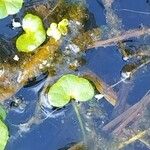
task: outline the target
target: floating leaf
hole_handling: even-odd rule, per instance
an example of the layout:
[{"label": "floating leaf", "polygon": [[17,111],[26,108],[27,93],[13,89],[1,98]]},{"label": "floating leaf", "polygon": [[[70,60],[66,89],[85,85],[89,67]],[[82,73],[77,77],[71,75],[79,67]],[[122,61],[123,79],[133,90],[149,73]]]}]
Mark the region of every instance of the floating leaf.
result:
[{"label": "floating leaf", "polygon": [[9,134],[7,126],[0,120],[0,150],[4,150],[8,140],[9,136]]},{"label": "floating leaf", "polygon": [[5,120],[6,116],[6,112],[2,105],[0,105],[0,120]]},{"label": "floating leaf", "polygon": [[25,32],[25,33],[20,36],[17,40],[16,42],[16,46],[18,50],[18,51],[25,52],[29,52],[33,51],[37,48],[44,42],[46,38],[46,34],[43,26],[42,20],[37,16],[31,14],[27,14],[24,18],[23,21],[22,26]]},{"label": "floating leaf", "polygon": [[48,98],[51,105],[57,107],[62,107],[69,103],[70,99],[74,99],[78,101],[87,101],[91,99],[94,95],[94,90],[92,86],[89,81],[83,78],[70,74],[66,75],[65,75],[58,80],[49,90],[48,94]]},{"label": "floating leaf", "polygon": [[23,2],[23,0],[0,0],[0,19],[7,17],[9,15],[16,14],[21,9]]},{"label": "floating leaf", "polygon": [[0,105],[0,150],[4,150],[8,140],[9,136],[8,130],[7,126],[3,123],[3,121],[6,117],[6,112],[2,105]]},{"label": "floating leaf", "polygon": [[58,23],[58,25],[55,23],[51,23],[51,24],[47,31],[47,35],[54,38],[56,41],[60,39],[61,37],[61,35],[67,35],[68,31],[68,27],[69,21],[66,19],[64,19]]}]

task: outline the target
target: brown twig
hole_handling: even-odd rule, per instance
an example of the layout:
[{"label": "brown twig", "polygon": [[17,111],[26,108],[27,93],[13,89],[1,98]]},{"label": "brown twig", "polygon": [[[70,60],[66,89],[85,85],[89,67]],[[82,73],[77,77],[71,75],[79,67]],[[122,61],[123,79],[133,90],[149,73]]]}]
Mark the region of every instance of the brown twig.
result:
[{"label": "brown twig", "polygon": [[124,130],[124,126],[125,128],[133,119],[137,117],[137,115],[141,113],[144,109],[150,102],[150,94],[149,94],[145,96],[140,100],[140,101],[131,107],[119,116],[103,127],[103,130],[106,131],[110,130],[114,128],[115,128],[113,132],[115,134],[116,134],[120,133],[123,128]]},{"label": "brown twig", "polygon": [[126,40],[130,38],[134,38],[135,37],[137,38],[146,34],[149,34],[150,32],[150,28],[143,28],[141,29],[136,29],[127,31],[121,34],[122,35],[115,36],[109,39],[96,41],[94,45],[88,47],[87,49],[99,47],[104,47],[108,46],[115,45],[119,42]]},{"label": "brown twig", "polygon": [[145,131],[142,131],[134,135],[126,141],[123,142],[119,144],[118,148],[121,149],[127,145],[143,137],[147,132],[147,130],[143,130]]},{"label": "brown twig", "polygon": [[131,80],[127,82],[123,82],[122,81],[121,86],[118,92],[118,100],[115,106],[114,107],[112,114],[113,119],[114,118],[118,116],[124,112],[126,108],[127,104],[127,101],[128,95],[133,86],[133,81],[131,78]]},{"label": "brown twig", "polygon": [[87,150],[87,149],[83,142],[82,142],[75,144],[75,145],[68,149],[69,150]]},{"label": "brown twig", "polygon": [[92,82],[95,86],[98,91],[103,95],[104,95],[105,99],[111,104],[114,106],[115,106],[118,100],[116,92],[108,85],[99,77],[94,73],[90,70],[87,70],[87,72],[83,72],[83,75],[82,76]]}]

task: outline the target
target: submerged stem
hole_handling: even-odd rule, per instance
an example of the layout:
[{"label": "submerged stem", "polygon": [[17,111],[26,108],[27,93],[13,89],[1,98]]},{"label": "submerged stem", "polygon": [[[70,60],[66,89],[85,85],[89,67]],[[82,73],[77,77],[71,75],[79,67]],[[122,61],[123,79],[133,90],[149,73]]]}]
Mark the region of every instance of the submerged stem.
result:
[{"label": "submerged stem", "polygon": [[77,105],[75,102],[72,102],[72,105],[75,111],[77,118],[79,122],[79,126],[80,125],[83,136],[83,140],[86,144],[86,138],[85,140],[86,135],[84,127],[83,122],[81,118],[81,117],[78,106]]}]

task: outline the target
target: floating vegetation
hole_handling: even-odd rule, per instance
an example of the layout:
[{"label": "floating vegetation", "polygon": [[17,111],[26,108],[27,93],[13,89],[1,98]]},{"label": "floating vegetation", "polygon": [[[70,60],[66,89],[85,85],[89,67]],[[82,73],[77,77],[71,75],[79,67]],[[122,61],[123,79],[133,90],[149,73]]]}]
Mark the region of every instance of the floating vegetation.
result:
[{"label": "floating vegetation", "polygon": [[68,29],[69,21],[66,19],[64,19],[58,23],[58,26],[56,23],[52,23],[48,29],[47,31],[47,35],[54,38],[55,40],[59,40],[61,37],[61,35],[67,35],[68,31]]},{"label": "floating vegetation", "polygon": [[16,42],[16,46],[19,51],[26,52],[31,52],[35,50],[37,48],[44,42],[46,38],[46,34],[43,26],[42,20],[37,16],[31,14],[27,14],[23,19],[22,24],[23,30],[24,28],[25,33],[18,38]]},{"label": "floating vegetation", "polygon": [[66,105],[71,99],[75,99],[76,101],[80,101],[82,102],[87,101],[92,99],[94,95],[94,89],[90,83],[86,79],[82,78],[80,78],[74,75],[68,74],[69,75],[65,75],[58,80],[55,84],[50,87],[48,94],[49,101],[52,106],[58,107],[62,107]]},{"label": "floating vegetation", "polygon": [[[17,140],[24,140],[24,134],[32,137],[33,127],[42,127],[48,122],[43,135],[38,136],[45,142],[38,142],[42,145],[38,149],[46,149],[79,150],[113,150],[126,149],[138,141],[141,145],[150,148],[150,113],[149,109],[150,103],[150,99],[149,88],[146,82],[149,81],[149,73],[150,53],[149,38],[150,30],[149,26],[145,26],[138,28],[125,30],[124,20],[117,13],[115,7],[119,7],[114,0],[92,1],[93,5],[101,4],[99,9],[103,9],[105,19],[105,23],[101,20],[99,25],[97,25],[98,21],[92,16],[91,8],[88,3],[91,5],[89,1],[77,0],[45,0],[41,1],[21,0],[16,0],[8,2],[2,0],[0,3],[0,23],[4,21],[7,16],[11,15],[6,22],[9,20],[9,31],[16,32],[13,38],[7,38],[7,33],[0,37],[0,130],[0,150],[9,149],[16,149],[15,145]],[[140,85],[140,91],[135,91],[138,83]],[[90,66],[90,59],[92,59],[94,68]],[[28,148],[28,144],[23,146],[27,150],[35,147]],[[22,144],[18,144],[18,149],[22,149]],[[51,141],[55,146],[49,144],[46,140]],[[49,137],[42,138],[50,133]],[[96,19],[98,14],[100,12],[96,12]],[[137,13],[131,10],[132,14]],[[124,11],[129,9],[120,9]],[[98,52],[103,50],[103,53]],[[146,14],[142,12],[142,15]],[[108,72],[110,68],[111,72]]]},{"label": "floating vegetation", "polygon": [[0,149],[3,150],[4,150],[8,140],[9,136],[8,129],[6,125],[3,123],[5,122],[3,122],[6,117],[6,113],[3,107],[1,105],[0,107],[0,134],[1,132],[0,139]]},{"label": "floating vegetation", "polygon": [[21,8],[23,4],[23,0],[11,0],[7,2],[8,1],[2,0],[1,0],[0,9],[0,19],[7,17],[8,15],[12,15],[18,13]]},{"label": "floating vegetation", "polygon": [[5,120],[7,113],[6,115],[6,111],[3,107],[3,106],[0,105],[0,118],[1,120]]}]

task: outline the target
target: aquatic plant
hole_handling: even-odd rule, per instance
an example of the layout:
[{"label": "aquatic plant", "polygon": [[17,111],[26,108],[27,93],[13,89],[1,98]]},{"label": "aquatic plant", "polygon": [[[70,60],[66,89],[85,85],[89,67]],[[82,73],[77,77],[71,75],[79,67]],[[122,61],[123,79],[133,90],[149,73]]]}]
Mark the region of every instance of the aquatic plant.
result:
[{"label": "aquatic plant", "polygon": [[25,52],[31,52],[35,50],[37,48],[45,41],[46,37],[45,29],[44,29],[42,21],[39,17],[31,14],[27,14],[23,19],[22,23],[22,27],[25,32],[26,33],[24,33],[18,38],[16,42],[16,46],[18,50],[18,51]]},{"label": "aquatic plant", "polygon": [[1,105],[0,107],[0,150],[4,150],[8,140],[9,136],[8,128],[7,127],[4,123],[5,122],[3,122],[6,116],[6,113],[3,107]]},{"label": "aquatic plant", "polygon": [[21,8],[23,4],[23,0],[11,0],[7,1],[5,0],[1,0],[0,3],[0,19],[2,19],[8,16],[8,15],[12,15],[18,13]]},{"label": "aquatic plant", "polygon": [[90,83],[89,82],[89,81],[83,78],[70,74],[69,74],[61,77],[55,84],[50,87],[48,94],[48,98],[51,105],[57,107],[62,107],[66,105],[71,99],[75,99],[75,100],[80,102],[87,101],[92,99],[94,95],[94,89]]},{"label": "aquatic plant", "polygon": [[[104,7],[106,20],[107,25],[98,27],[98,26],[91,26],[89,31],[90,13],[83,1],[65,0],[59,0],[52,6],[53,1],[43,1],[33,2],[35,6],[29,6],[25,2],[25,8],[27,13],[23,19],[22,23],[22,27],[25,32],[18,37],[16,44],[18,51],[13,58],[13,60],[5,61],[1,63],[0,78],[0,100],[3,102],[14,95],[24,86],[31,86],[28,82],[39,76],[44,73],[46,80],[36,92],[40,93],[34,114],[27,122],[19,125],[19,134],[29,130],[32,124],[38,124],[51,117],[55,118],[55,112],[58,117],[57,111],[64,114],[64,109],[69,109],[70,105],[65,106],[71,101],[79,123],[83,136],[83,142],[82,142],[74,146],[81,149],[87,145],[88,148],[94,149],[121,149],[133,142],[137,140],[149,146],[148,137],[149,139],[149,122],[145,120],[147,112],[145,110],[150,102],[149,100],[150,94],[146,93],[144,97],[132,106],[127,102],[129,93],[133,87],[134,80],[140,69],[150,63],[149,55],[150,57],[149,46],[140,45],[139,47],[134,47],[134,52],[126,40],[144,36],[144,38],[148,37],[150,32],[149,26],[135,29],[130,29],[126,31],[123,27],[122,20],[113,9],[114,0],[108,0],[96,1]],[[116,78],[114,84],[110,85],[90,70],[82,71],[82,69],[79,61],[81,57],[85,55],[86,50],[99,47],[104,48],[108,46],[116,46],[125,64],[121,71],[120,79],[116,84]],[[0,125],[0,130],[4,131],[4,135],[2,140],[3,150],[5,146],[8,138],[8,131],[3,121],[5,117],[5,111],[0,109],[1,120]],[[103,104],[107,99],[106,104],[112,107],[109,113]],[[107,132],[109,139],[102,134]],[[46,28],[49,37],[46,38]],[[33,82],[32,86],[40,82]],[[78,104],[76,101],[83,102]],[[55,109],[54,107],[60,107]],[[133,41],[132,44],[135,46]],[[49,104],[53,106],[52,108]],[[61,107],[66,106],[65,108]]]},{"label": "aquatic plant", "polygon": [[59,40],[60,39],[62,35],[66,35],[68,33],[68,29],[69,21],[66,19],[64,19],[58,23],[58,25],[55,23],[51,23],[51,24],[47,31],[47,35],[54,38],[55,40]]},{"label": "aquatic plant", "polygon": [[4,109],[2,105],[0,105],[0,118],[1,120],[5,120],[7,114],[5,109]]},{"label": "aquatic plant", "polygon": [[9,136],[7,135],[9,135],[8,130],[5,124],[0,120],[0,133],[1,131],[0,140],[0,149],[3,150],[4,150],[8,140]]}]

